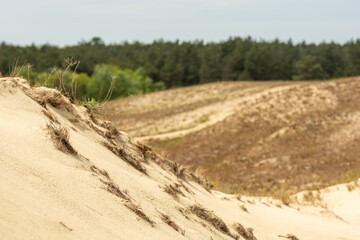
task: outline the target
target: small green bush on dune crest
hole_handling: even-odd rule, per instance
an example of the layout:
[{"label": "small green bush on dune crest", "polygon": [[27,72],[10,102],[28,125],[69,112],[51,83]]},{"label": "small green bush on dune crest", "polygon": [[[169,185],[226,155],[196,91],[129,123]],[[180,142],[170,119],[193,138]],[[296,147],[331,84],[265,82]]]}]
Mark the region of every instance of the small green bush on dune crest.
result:
[{"label": "small green bush on dune crest", "polygon": [[[74,98],[79,99],[95,99],[98,101],[103,101],[107,96],[109,89],[113,88],[110,98],[111,99],[126,97],[133,95],[139,95],[151,92],[163,90],[165,89],[165,85],[161,82],[154,83],[152,79],[146,75],[144,68],[139,68],[134,71],[130,69],[122,69],[113,65],[101,64],[95,66],[94,71],[91,77],[84,73],[77,74],[73,71],[69,69],[58,69],[54,68],[46,72],[37,73],[25,67],[16,69],[20,76],[21,76],[29,81],[31,85],[38,85],[62,89],[68,92],[74,91]],[[64,85],[61,87],[61,83]]]}]

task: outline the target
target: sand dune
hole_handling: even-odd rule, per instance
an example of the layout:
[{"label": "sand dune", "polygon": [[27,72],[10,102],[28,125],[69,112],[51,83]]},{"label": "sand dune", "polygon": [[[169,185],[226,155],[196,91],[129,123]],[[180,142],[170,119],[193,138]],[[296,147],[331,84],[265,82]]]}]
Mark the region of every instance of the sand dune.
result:
[{"label": "sand dune", "polygon": [[253,194],[272,194],[284,187],[298,191],[318,189],[352,180],[360,176],[360,100],[360,77],[354,77],[327,81],[317,81],[299,82],[295,81],[241,82],[221,82],[168,90],[109,102],[100,116],[112,121],[116,127],[120,128],[136,139],[146,141],[156,151],[194,170],[198,169],[214,182],[216,189],[229,193],[247,192]]},{"label": "sand dune", "polygon": [[293,235],[300,239],[328,240],[333,239],[360,239],[360,188],[354,183],[350,192],[347,185],[336,186],[319,191],[317,199],[311,204],[301,199],[301,192],[294,202],[287,206],[274,199],[228,195],[218,192],[209,190],[206,181],[169,160],[155,154],[147,147],[131,139],[126,133],[116,130],[111,123],[97,119],[83,107],[73,105],[56,90],[44,88],[31,88],[25,80],[16,78],[0,78],[0,239],[8,240],[19,239],[168,239],[250,239],[254,236],[258,239],[285,239],[279,236]]}]

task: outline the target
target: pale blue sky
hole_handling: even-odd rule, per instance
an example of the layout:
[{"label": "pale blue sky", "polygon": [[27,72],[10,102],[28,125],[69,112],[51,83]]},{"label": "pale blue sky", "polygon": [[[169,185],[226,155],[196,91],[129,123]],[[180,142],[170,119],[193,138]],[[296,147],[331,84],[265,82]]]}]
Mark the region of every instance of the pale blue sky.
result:
[{"label": "pale blue sky", "polygon": [[131,42],[137,40],[143,42],[151,42],[156,39],[173,40],[204,40],[205,42],[226,40],[231,36],[252,37],[258,39],[272,40],[276,38],[283,40],[291,39],[295,42],[305,41],[312,42],[333,41],[343,43],[351,39],[360,38],[360,0],[354,0],[191,0],[80,0],[0,0],[1,8],[0,17],[1,41],[14,44],[27,45],[33,43],[37,45],[47,43],[63,46],[75,44],[82,40],[89,40],[95,36],[99,36],[107,43],[119,43],[125,40]]}]

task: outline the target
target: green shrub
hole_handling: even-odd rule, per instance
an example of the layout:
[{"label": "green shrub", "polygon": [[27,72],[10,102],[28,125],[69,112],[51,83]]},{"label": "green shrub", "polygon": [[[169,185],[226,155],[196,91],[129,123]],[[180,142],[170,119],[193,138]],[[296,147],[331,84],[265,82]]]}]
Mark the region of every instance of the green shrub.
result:
[{"label": "green shrub", "polygon": [[165,85],[161,82],[153,83],[152,79],[147,76],[145,71],[143,68],[139,68],[135,71],[128,69],[123,70],[113,65],[108,65],[102,64],[100,65],[96,65],[94,72],[91,78],[91,82],[89,92],[91,97],[98,98],[96,99],[103,100],[107,92],[113,82],[114,87],[111,99],[122,97],[127,97],[131,95],[138,95],[161,90],[165,89]]},{"label": "green shrub", "polygon": [[93,98],[88,98],[83,101],[80,101],[80,105],[85,107],[91,111],[98,112],[100,108],[100,105],[98,101],[97,101]]},{"label": "green shrub", "polygon": [[95,66],[92,76],[90,77],[85,73],[76,74],[75,72],[77,65],[75,67],[75,71],[70,68],[79,62],[74,62],[70,59],[69,65],[65,66],[65,69],[52,68],[47,72],[38,73],[31,71],[31,66],[25,65],[22,67],[17,67],[14,72],[26,79],[28,79],[32,86],[37,85],[44,86],[52,88],[56,88],[60,90],[74,102],[78,99],[87,99],[83,101],[85,107],[87,102],[94,102],[91,100],[104,101],[121,97],[127,97],[133,95],[138,95],[165,89],[165,85],[161,82],[154,83],[146,74],[145,70],[143,68],[139,68],[135,71],[128,69],[123,70],[116,66],[101,64]]}]

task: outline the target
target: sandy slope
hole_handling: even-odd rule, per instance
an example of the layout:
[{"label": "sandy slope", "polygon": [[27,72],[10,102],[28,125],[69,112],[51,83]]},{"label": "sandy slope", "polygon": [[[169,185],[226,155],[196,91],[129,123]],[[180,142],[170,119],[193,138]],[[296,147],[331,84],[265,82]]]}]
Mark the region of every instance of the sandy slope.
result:
[{"label": "sandy slope", "polygon": [[[200,183],[205,183],[179,166],[155,154],[142,145],[135,142],[124,133],[115,131],[110,123],[100,121],[92,118],[85,108],[74,106],[66,99],[53,90],[42,88],[31,89],[22,79],[2,78],[0,84],[0,239],[158,239],[232,239],[238,235],[232,225],[239,222],[246,228],[251,227],[257,239],[280,239],[278,235],[294,234],[300,239],[351,239],[356,240],[360,239],[360,191],[357,186],[351,193],[343,185],[321,191],[322,207],[303,204],[280,205],[276,200],[245,197],[238,198],[218,192],[208,192]],[[48,127],[48,123],[68,129],[70,138],[67,145],[53,139]],[[175,230],[161,220],[162,213],[169,216],[181,229]],[[211,223],[222,220],[230,230],[227,234],[215,228]],[[206,217],[191,210],[195,205],[214,212]],[[173,185],[172,195],[164,191],[165,186]],[[67,152],[70,144],[76,152]],[[116,149],[115,154],[108,148]],[[202,218],[213,219],[208,221]]]}]

